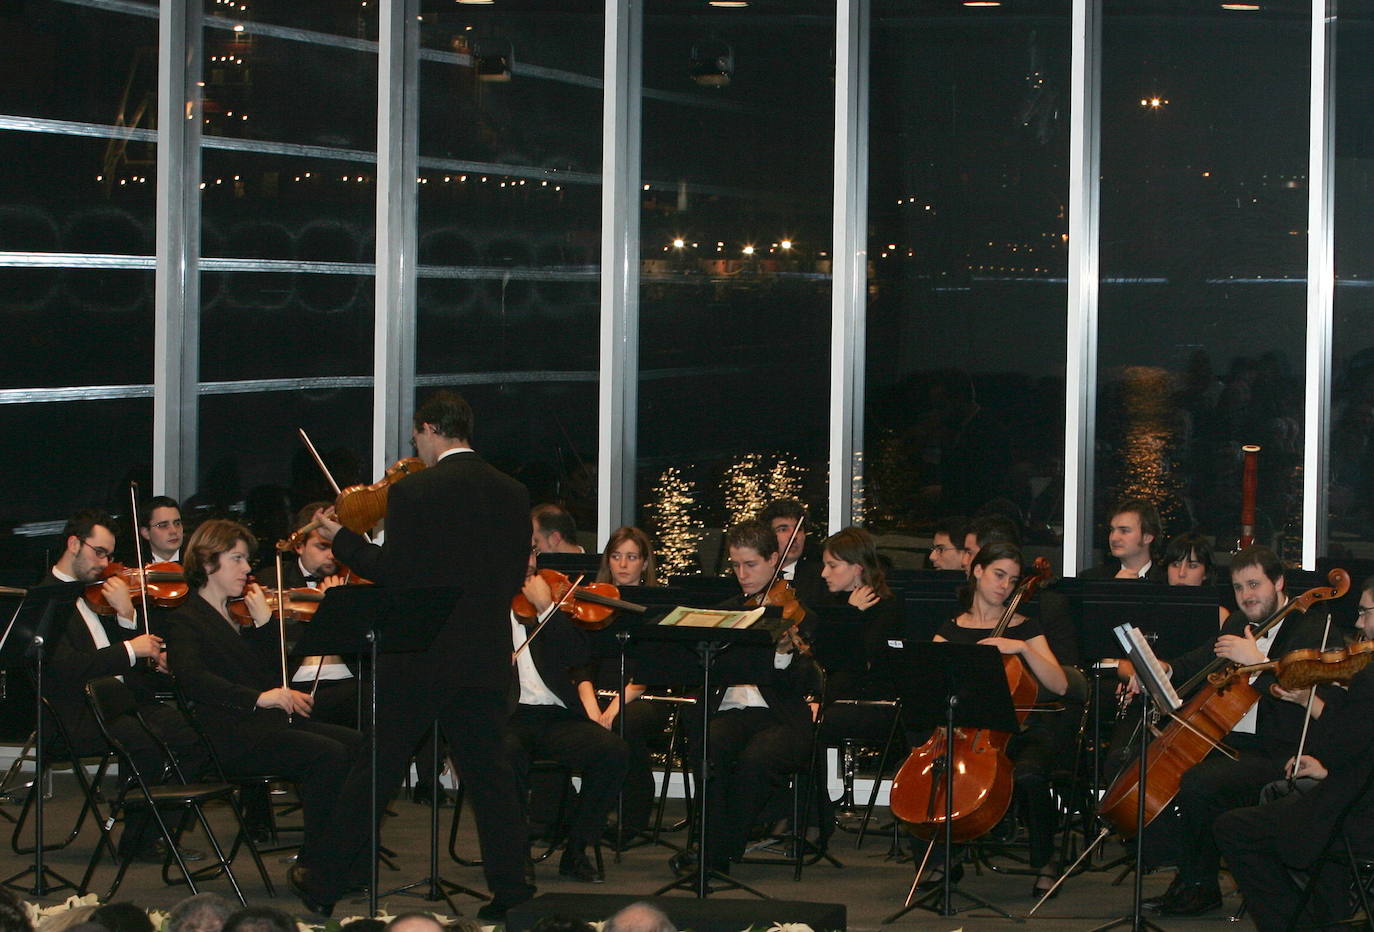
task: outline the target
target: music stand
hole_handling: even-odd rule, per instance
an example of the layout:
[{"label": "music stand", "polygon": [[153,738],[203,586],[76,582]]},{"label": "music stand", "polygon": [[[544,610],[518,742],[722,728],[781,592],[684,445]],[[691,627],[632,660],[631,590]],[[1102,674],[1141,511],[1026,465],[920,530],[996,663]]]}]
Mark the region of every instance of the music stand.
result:
[{"label": "music stand", "polygon": [[[899,679],[902,702],[909,728],[920,730],[944,727],[947,735],[953,735],[956,727],[991,730],[1014,734],[1020,730],[999,651],[989,645],[925,642],[912,645],[904,675]],[[889,924],[918,907],[951,917],[964,909],[982,906],[1009,918],[1016,918],[985,900],[958,889],[952,879],[954,769],[943,754],[935,768],[944,775],[945,815],[943,830],[944,872],[941,886],[916,899],[916,891],[934,843],[933,838],[917,870],[902,909],[881,921]],[[969,902],[965,906],[954,908],[953,898],[956,894]],[[938,897],[939,907],[931,904]],[[946,741],[946,756],[951,743]]]},{"label": "music stand", "polygon": [[[57,611],[61,607],[71,605],[83,592],[86,584],[76,582],[51,584],[29,589],[16,608],[0,638],[0,669],[22,668],[29,671],[35,686],[34,799],[33,819],[35,836],[33,865],[2,881],[4,885],[35,896],[43,896],[68,887],[83,893],[81,888],[46,866],[43,859],[45,850],[43,833],[44,805],[42,782],[46,761],[43,697],[44,687],[43,673],[47,657],[59,639],[66,624],[66,615]],[[18,881],[32,873],[33,887],[21,886]],[[56,882],[49,885],[49,876]]]},{"label": "music stand", "polygon": [[[328,591],[296,649],[304,655],[353,654],[368,653],[371,670],[369,708],[369,765],[370,781],[369,808],[369,861],[368,916],[376,916],[379,884],[378,867],[377,754],[378,654],[416,652],[428,649],[464,592],[460,587],[427,587],[408,589],[362,586],[334,587]],[[431,815],[431,876],[414,885],[430,882],[429,900],[446,899],[445,888],[485,899],[484,895],[439,878],[437,866],[437,815]]]},{"label": "music stand", "polygon": [[[645,650],[643,663],[652,669],[656,663],[667,668],[677,668],[679,677],[686,671],[681,670],[682,647],[688,648],[699,664],[702,687],[700,748],[697,795],[698,861],[696,876],[685,875],[658,889],[651,895],[660,896],[671,890],[695,888],[697,898],[705,898],[712,890],[707,881],[714,879],[725,889],[740,889],[766,900],[768,895],[707,866],[709,753],[710,703],[714,672],[725,685],[763,682],[773,674],[774,638],[766,631],[756,627],[737,629],[644,625],[632,635],[643,642],[661,644],[662,652]],[[716,664],[729,648],[736,648],[729,655],[730,663],[722,670],[716,670]],[[666,673],[659,669],[644,679],[662,678]],[[781,611],[773,606],[767,611],[776,616]]]}]

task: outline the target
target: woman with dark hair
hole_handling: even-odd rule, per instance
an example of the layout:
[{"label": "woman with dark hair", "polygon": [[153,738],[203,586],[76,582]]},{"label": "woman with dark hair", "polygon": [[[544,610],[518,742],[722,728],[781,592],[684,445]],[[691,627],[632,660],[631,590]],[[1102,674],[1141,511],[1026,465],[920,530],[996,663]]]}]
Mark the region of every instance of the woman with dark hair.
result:
[{"label": "woman with dark hair", "polygon": [[[1174,536],[1168,543],[1163,559],[1166,567],[1168,584],[1172,586],[1204,586],[1215,582],[1215,569],[1211,545],[1203,535],[1193,532]],[[1219,626],[1224,624],[1230,613],[1224,606],[1219,606]]]},{"label": "woman with dark hair", "polygon": [[[1063,697],[1069,687],[1067,676],[1051,649],[1038,621],[1019,614],[1013,615],[1002,637],[989,636],[1004,614],[1004,605],[1019,582],[1023,563],[1020,549],[1008,543],[994,543],[982,547],[971,563],[969,581],[960,590],[963,612],[943,624],[933,640],[995,646],[1001,654],[1018,656],[1038,682],[1043,692]],[[1056,815],[1049,782],[1050,773],[1059,758],[1060,748],[1051,714],[1031,714],[1021,732],[1013,736],[1008,747],[1017,794],[1025,806],[1029,846],[1029,865],[1037,874],[1031,896],[1039,897],[1051,888],[1058,874],[1052,863]]]},{"label": "woman with dark hair", "polygon": [[902,606],[887,584],[872,535],[860,527],[852,526],[844,529],[824,541],[821,574],[832,599],[822,605],[824,617],[812,639],[813,654],[827,674],[827,700],[866,698],[892,698],[892,685],[882,677],[881,658],[888,641],[902,638]]},{"label": "woman with dark hair", "polygon": [[[255,538],[244,526],[221,518],[204,522],[189,539],[184,560],[186,580],[196,591],[167,621],[167,659],[184,695],[192,704],[224,769],[229,776],[259,774],[265,767],[295,782],[304,812],[305,836],[299,860],[307,865],[314,859],[344,779],[361,745],[361,734],[345,727],[312,721],[313,696],[282,685],[279,619],[273,616],[261,587],[248,581]],[[252,622],[242,628],[229,614],[228,602],[240,597],[248,607]]]}]

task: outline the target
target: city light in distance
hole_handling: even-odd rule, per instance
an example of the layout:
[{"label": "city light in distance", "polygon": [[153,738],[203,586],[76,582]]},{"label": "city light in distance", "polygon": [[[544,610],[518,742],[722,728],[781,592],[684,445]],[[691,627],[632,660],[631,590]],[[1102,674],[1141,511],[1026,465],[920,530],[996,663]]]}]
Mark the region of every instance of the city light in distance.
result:
[{"label": "city light in distance", "polygon": [[749,256],[754,255],[755,251],[755,247],[751,245],[744,246],[742,251],[744,255]]},{"label": "city light in distance", "polygon": [[1261,8],[1259,4],[1247,3],[1233,3],[1225,2],[1220,4],[1221,8],[1228,11],[1245,12],[1258,12]]},{"label": "city light in distance", "polygon": [[793,245],[792,241],[789,239],[783,239],[779,244],[780,248],[784,250],[790,250]]},{"label": "city light in distance", "polygon": [[708,5],[718,8],[747,8],[749,4],[748,0],[708,0]]},{"label": "city light in distance", "polygon": [[679,249],[684,248],[685,244],[684,239],[680,238],[675,238],[672,242],[672,246]]},{"label": "city light in distance", "polygon": [[964,0],[963,5],[966,7],[985,7],[989,8],[1002,6],[1000,0]]},{"label": "city light in distance", "polygon": [[1141,108],[1156,110],[1168,105],[1170,102],[1168,99],[1157,96],[1151,96],[1151,97],[1139,99]]}]

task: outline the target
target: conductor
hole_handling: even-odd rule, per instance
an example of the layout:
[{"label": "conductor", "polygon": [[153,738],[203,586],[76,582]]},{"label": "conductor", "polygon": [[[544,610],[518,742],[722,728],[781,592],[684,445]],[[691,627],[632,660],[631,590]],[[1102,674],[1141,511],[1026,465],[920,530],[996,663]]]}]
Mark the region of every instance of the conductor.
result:
[{"label": "conductor", "polygon": [[[363,576],[392,588],[459,586],[464,593],[430,647],[424,653],[382,654],[378,661],[378,812],[399,788],[416,743],[436,716],[448,740],[473,805],[486,878],[493,899],[478,911],[478,919],[502,919],[508,909],[532,897],[535,891],[524,875],[528,830],[515,776],[503,748],[511,670],[510,600],[522,586],[529,549],[529,500],[525,487],[486,463],[472,450],[473,414],[467,402],[455,392],[441,391],[427,398],[414,413],[411,443],[428,468],[401,479],[390,488],[385,519],[386,541],[379,547],[335,521],[331,511],[318,512],[321,536],[332,541],[335,554]],[[351,769],[334,810],[339,814],[317,859],[295,866],[287,877],[307,908],[327,917],[351,878],[362,875],[370,858],[368,812],[369,773],[365,760]]]}]

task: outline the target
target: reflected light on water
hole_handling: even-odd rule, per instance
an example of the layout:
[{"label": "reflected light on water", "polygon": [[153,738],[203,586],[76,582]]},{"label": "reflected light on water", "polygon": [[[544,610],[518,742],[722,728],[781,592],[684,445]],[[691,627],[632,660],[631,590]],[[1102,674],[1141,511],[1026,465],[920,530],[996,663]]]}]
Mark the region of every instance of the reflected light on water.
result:
[{"label": "reflected light on water", "polygon": [[676,467],[667,467],[660,476],[646,507],[652,517],[656,531],[656,551],[660,576],[683,576],[695,571],[697,549],[703,535],[702,524],[693,516],[696,509],[696,493],[693,484],[683,477],[681,470]]},{"label": "reflected light on water", "polygon": [[1156,504],[1166,528],[1181,509],[1183,484],[1175,469],[1178,447],[1181,441],[1178,412],[1175,408],[1176,383],[1174,374],[1164,368],[1145,366],[1127,366],[1120,371],[1123,387],[1123,419],[1119,444],[1120,477],[1118,498],[1142,498]]}]

